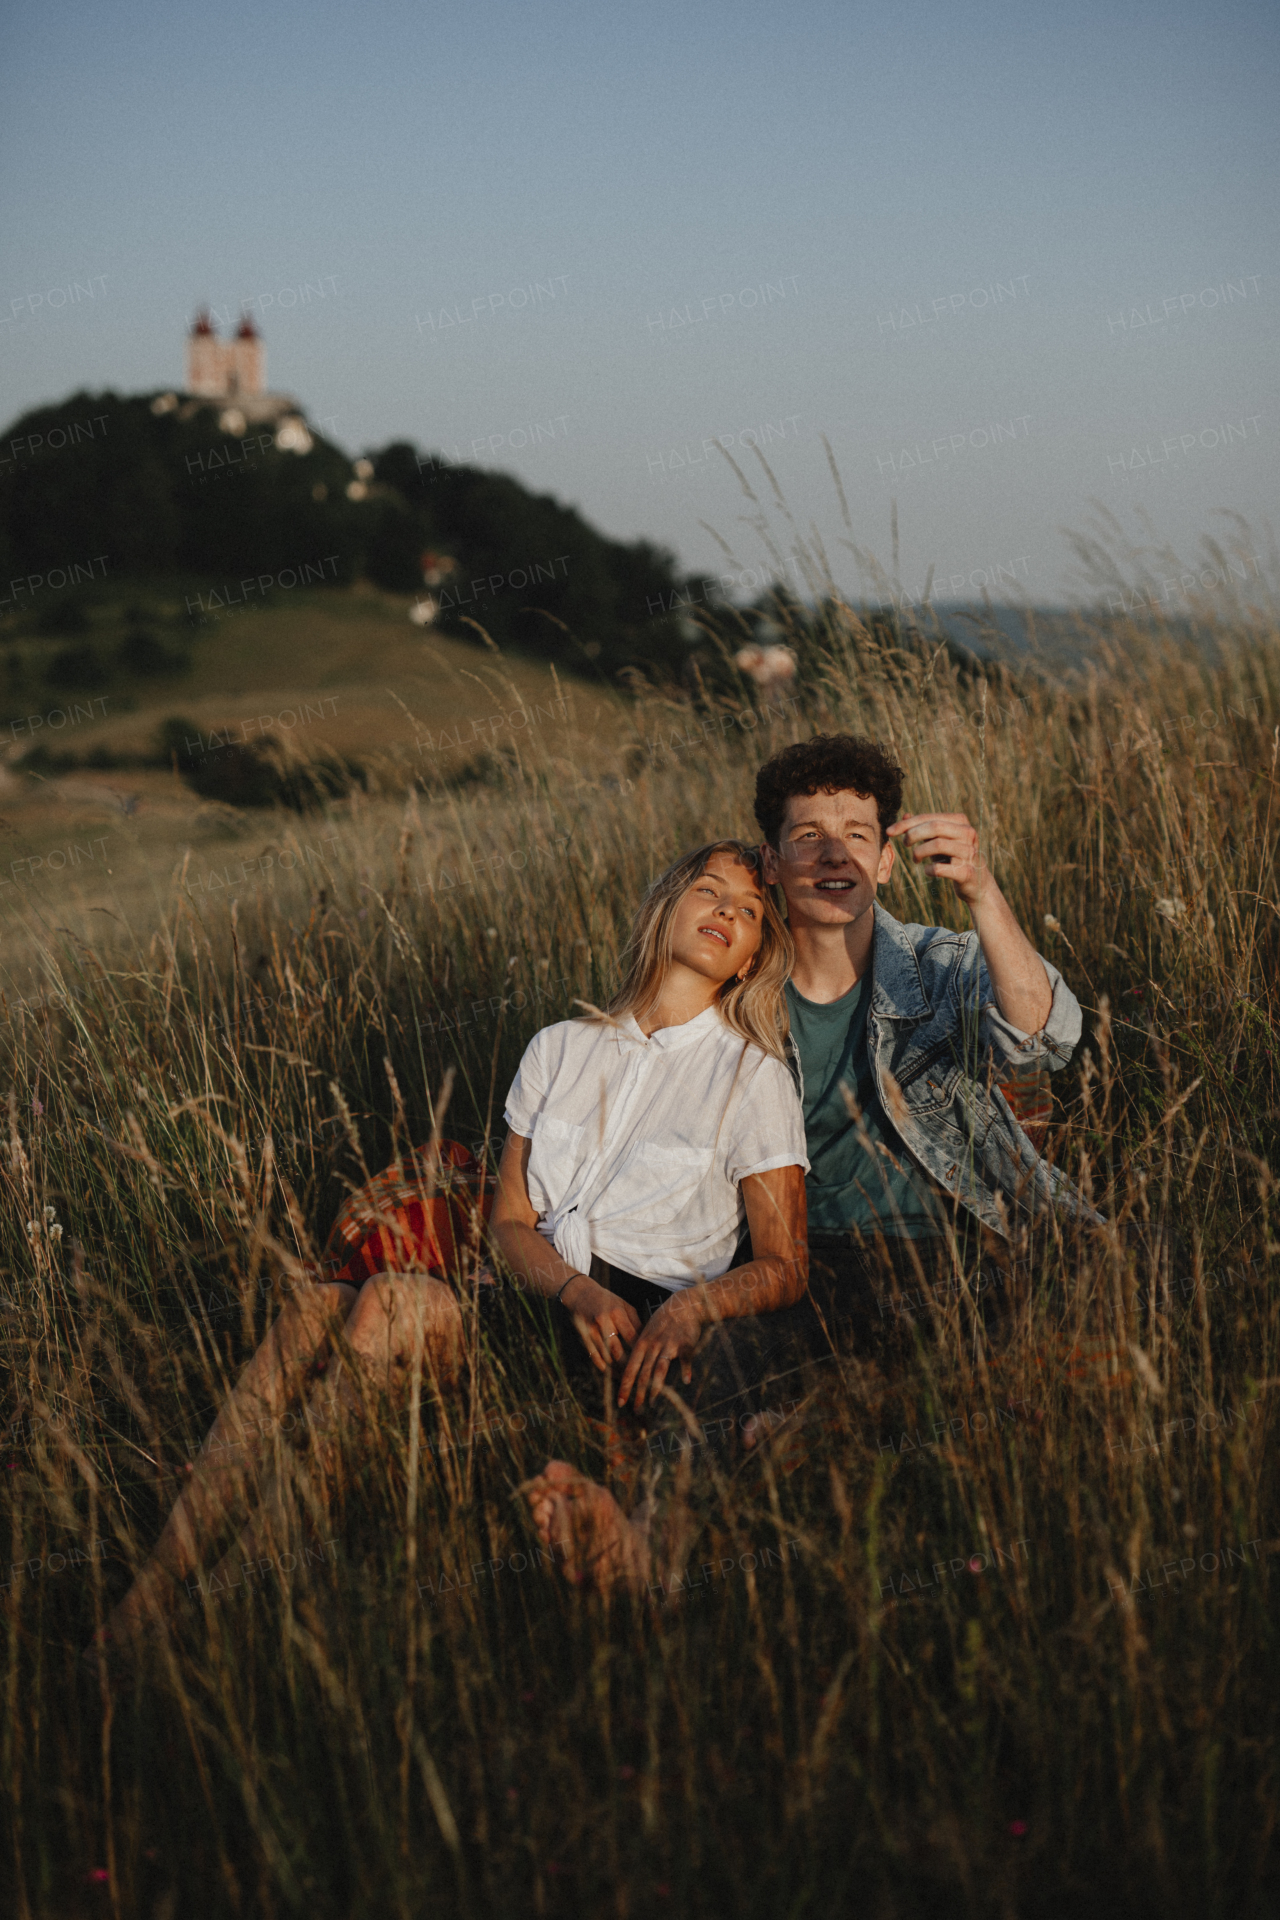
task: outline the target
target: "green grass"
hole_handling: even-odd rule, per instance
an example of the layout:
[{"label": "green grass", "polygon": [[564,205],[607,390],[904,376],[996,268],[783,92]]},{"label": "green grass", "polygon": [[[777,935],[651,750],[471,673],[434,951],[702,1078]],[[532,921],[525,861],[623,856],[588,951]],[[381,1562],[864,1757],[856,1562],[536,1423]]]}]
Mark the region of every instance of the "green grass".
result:
[{"label": "green grass", "polygon": [[[1278,1658],[1268,1586],[1275,1527],[1277,964],[1276,856],[1280,630],[1236,608],[1184,640],[1150,627],[1100,630],[1087,676],[961,679],[946,658],[886,653],[837,605],[793,715],[694,739],[688,705],[646,696],[603,741],[589,723],[535,738],[488,786],[439,798],[359,796],[270,831],[294,856],[223,904],[157,880],[130,924],[28,927],[41,987],[8,999],[2,1333],[9,1380],[5,1709],[9,1911],[22,1915],[815,1914],[1265,1913],[1276,1895]],[[1016,911],[1086,1006],[1086,1039],[1058,1085],[1049,1149],[1116,1224],[1087,1247],[1045,1236],[1014,1310],[989,1324],[956,1297],[886,1350],[824,1369],[797,1431],[730,1476],[688,1554],[694,1589],[680,1600],[584,1598],[538,1561],[514,1488],[552,1452],[633,1487],[643,1462],[610,1466],[601,1426],[564,1403],[544,1355],[477,1375],[461,1407],[369,1408],[327,1512],[299,1520],[297,1568],[231,1596],[184,1598],[144,1684],[79,1674],[75,1656],[154,1541],[184,1462],[352,1183],[437,1125],[473,1145],[500,1136],[504,1090],[532,1030],[609,991],[630,913],[646,880],[688,843],[749,828],[753,767],[769,748],[814,726],[848,726],[894,742],[908,771],[908,805],[967,808]],[[885,897],[900,918],[964,923],[944,889],[902,872]],[[690,1504],[697,1467],[667,1469],[660,1497]],[[321,869],[303,851],[322,831],[332,839]]]}]

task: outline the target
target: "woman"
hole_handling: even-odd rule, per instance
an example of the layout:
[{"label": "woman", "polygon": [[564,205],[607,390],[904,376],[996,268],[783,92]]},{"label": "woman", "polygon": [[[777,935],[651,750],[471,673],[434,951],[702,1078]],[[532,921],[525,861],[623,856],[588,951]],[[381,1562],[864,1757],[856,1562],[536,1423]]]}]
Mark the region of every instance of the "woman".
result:
[{"label": "woman", "polygon": [[[694,1349],[710,1326],[791,1306],[803,1296],[807,1278],[804,1133],[800,1103],[784,1059],[790,939],[766,890],[756,850],[732,839],[698,848],[652,885],[636,919],[626,980],[609,1009],[541,1030],[527,1048],[507,1103],[509,1126],[491,1224],[493,1241],[519,1288],[480,1287],[481,1318],[498,1345],[529,1337],[531,1295],[549,1331],[556,1306],[570,1317],[590,1366],[619,1375],[619,1405],[653,1403],[675,1362],[688,1385]],[[237,1548],[210,1576],[203,1556],[262,1471],[288,1408],[341,1331],[345,1358],[364,1378],[337,1367],[312,1386],[307,1410],[313,1474],[323,1487],[332,1471],[339,1427],[363,1408],[362,1385],[404,1396],[415,1372],[446,1390],[462,1373],[466,1348],[460,1302],[448,1284],[422,1274],[382,1274],[359,1288],[324,1284],[303,1289],[282,1312],[207,1437],[150,1560],[111,1617],[106,1638],[126,1642],[159,1616],[181,1582],[193,1593],[243,1585],[287,1521],[279,1474]],[[721,1340],[722,1360],[741,1375],[754,1356]],[[732,1267],[744,1224],[750,1228],[752,1260]]]},{"label": "woman", "polygon": [[[793,1305],[805,1291],[804,1122],[785,1057],[785,984],[791,961],[790,940],[764,885],[755,849],[725,840],[686,854],[651,887],[636,919],[626,977],[607,1013],[544,1028],[530,1043],[508,1097],[506,1141],[491,1224],[494,1243],[519,1283],[566,1308],[596,1370],[619,1369],[618,1405],[652,1405],[676,1362],[687,1385],[693,1352],[708,1326]],[[744,1223],[750,1230],[752,1260],[733,1266]]]}]

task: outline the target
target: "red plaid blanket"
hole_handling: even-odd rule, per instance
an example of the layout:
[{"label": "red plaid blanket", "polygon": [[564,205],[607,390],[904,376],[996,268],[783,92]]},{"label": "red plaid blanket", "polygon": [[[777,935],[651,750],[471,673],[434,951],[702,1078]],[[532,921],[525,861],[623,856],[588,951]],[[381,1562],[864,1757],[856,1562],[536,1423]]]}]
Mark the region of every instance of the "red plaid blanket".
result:
[{"label": "red plaid blanket", "polygon": [[335,1221],[322,1258],[326,1278],[358,1287],[375,1274],[389,1272],[426,1271],[452,1277],[479,1248],[492,1204],[492,1184],[472,1154],[459,1143],[447,1139],[412,1150],[405,1160],[384,1170],[347,1198]]}]

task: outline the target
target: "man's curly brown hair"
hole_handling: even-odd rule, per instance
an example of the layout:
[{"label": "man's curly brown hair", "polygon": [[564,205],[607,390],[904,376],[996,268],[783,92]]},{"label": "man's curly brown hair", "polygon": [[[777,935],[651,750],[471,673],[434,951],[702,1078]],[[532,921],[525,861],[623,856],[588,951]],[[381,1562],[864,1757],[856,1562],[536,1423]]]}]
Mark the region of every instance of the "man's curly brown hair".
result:
[{"label": "man's curly brown hair", "polygon": [[875,742],[846,734],[818,735],[785,748],[760,768],[756,779],[755,814],[765,840],[777,848],[788,801],[791,797],[850,791],[875,800],[882,844],[902,805],[903,771],[887,750]]}]

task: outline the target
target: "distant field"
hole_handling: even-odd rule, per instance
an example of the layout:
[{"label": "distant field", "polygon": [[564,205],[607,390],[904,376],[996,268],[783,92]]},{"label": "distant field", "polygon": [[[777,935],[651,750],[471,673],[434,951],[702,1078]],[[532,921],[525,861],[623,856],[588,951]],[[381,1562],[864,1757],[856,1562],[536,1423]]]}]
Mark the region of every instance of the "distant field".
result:
[{"label": "distant field", "polygon": [[[336,696],[337,706],[320,730],[327,743],[356,755],[398,747],[411,754],[416,732],[407,714],[417,714],[424,730],[484,728],[511,690],[531,702],[556,697],[550,670],[528,660],[504,659],[496,677],[497,655],[477,639],[474,644],[412,625],[407,616],[411,600],[362,585],[273,604],[253,604],[189,624],[181,597],[139,592],[96,605],[84,644],[93,647],[99,628],[104,634],[103,656],[130,621],[126,606],[139,609],[132,621],[189,647],[191,670],[180,677],[125,680],[109,670],[90,685],[51,691],[55,704],[85,706],[105,694],[106,717],[73,730],[12,733],[12,722],[36,709],[10,691],[0,698],[13,753],[37,738],[62,751],[85,753],[102,746],[118,752],[149,752],[158,720],[179,712],[213,728]],[[19,649],[31,663],[68,643],[28,629],[0,629],[0,646]],[[588,695],[601,714],[617,705],[608,694]]]},{"label": "distant field", "polygon": [[[246,858],[260,862],[251,872],[262,885],[261,855],[294,827],[311,844],[321,831],[306,819],[262,810],[241,811],[202,799],[169,767],[134,763],[155,759],[158,726],[170,716],[190,720],[205,740],[284,739],[309,753],[324,746],[361,765],[373,795],[402,796],[415,780],[432,788],[513,756],[536,727],[540,763],[554,762],[563,737],[563,782],[571,788],[583,778],[584,759],[611,763],[634,734],[629,706],[615,693],[556,676],[543,665],[412,625],[408,599],[362,586],[224,614],[192,629],[180,590],[137,591],[92,605],[88,631],[73,638],[110,662],[121,632],[141,625],[172,648],[190,650],[191,671],[171,678],[126,678],[113,671],[82,687],[51,687],[46,664],[73,639],[13,624],[0,635],[11,669],[0,728],[0,975],[14,991],[31,935],[62,921],[96,943],[111,932],[109,923],[151,923],[168,902],[185,859],[197,895],[221,874],[226,888]],[[21,765],[33,745],[83,762],[75,769]],[[23,661],[22,691],[12,691],[14,654]],[[426,817],[448,803],[423,800]]]}]

